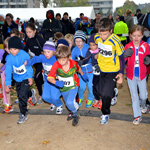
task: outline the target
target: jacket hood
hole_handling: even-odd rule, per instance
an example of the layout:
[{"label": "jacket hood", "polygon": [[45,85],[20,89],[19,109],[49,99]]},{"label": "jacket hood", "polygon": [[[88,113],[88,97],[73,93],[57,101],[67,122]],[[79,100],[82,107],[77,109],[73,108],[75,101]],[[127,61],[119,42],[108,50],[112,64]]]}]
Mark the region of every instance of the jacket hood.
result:
[{"label": "jacket hood", "polygon": [[46,13],[46,18],[49,19],[48,17],[48,13],[51,13],[53,16],[54,18],[54,11],[52,10],[48,10]]}]

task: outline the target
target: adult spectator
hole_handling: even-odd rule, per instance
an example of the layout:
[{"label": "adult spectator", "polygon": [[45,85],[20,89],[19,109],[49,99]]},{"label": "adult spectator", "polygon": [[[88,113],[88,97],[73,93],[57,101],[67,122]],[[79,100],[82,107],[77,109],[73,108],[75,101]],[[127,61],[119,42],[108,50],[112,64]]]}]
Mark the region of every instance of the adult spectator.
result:
[{"label": "adult spectator", "polygon": [[92,25],[91,26],[95,27],[96,22],[99,22],[101,19],[101,13],[97,13],[96,16],[96,18],[92,21]]},{"label": "adult spectator", "polygon": [[114,25],[114,20],[112,14],[109,14],[108,17],[112,22]]},{"label": "adult spectator", "polygon": [[116,23],[114,27],[114,33],[118,35],[120,39],[122,44],[125,46],[127,43],[127,37],[122,35],[123,34],[128,34],[129,30],[128,32],[128,27],[126,23],[124,21],[124,17],[122,16],[120,16],[118,20],[120,21]]},{"label": "adult spectator", "polygon": [[84,16],[83,12],[82,14],[81,12],[79,17],[81,18],[76,18],[75,27],[75,33],[77,30],[79,23],[80,25],[80,20],[81,22]]},{"label": "adult spectator", "polygon": [[4,39],[5,39],[11,35],[9,34],[11,30],[11,29],[16,28],[18,29],[18,26],[13,19],[14,18],[12,14],[11,13],[7,13],[5,19],[5,21],[3,27],[3,33]]},{"label": "adult spectator", "polygon": [[74,32],[74,28],[73,24],[69,21],[68,17],[68,13],[66,11],[63,15],[62,21],[65,25],[66,29],[66,35],[67,33],[74,34],[75,30]]},{"label": "adult spectator", "polygon": [[3,40],[4,42],[3,33],[3,27],[5,19],[4,20],[4,15],[0,14],[0,49],[3,49]]},{"label": "adult spectator", "polygon": [[17,24],[19,24],[20,18],[18,16],[15,22]]},{"label": "adult spectator", "polygon": [[118,14],[117,13],[116,18],[114,22],[115,23],[117,23],[119,20],[120,15]]},{"label": "adult spectator", "polygon": [[142,15],[141,11],[142,10],[138,9],[136,11],[137,20],[139,20],[139,19]]},{"label": "adult spectator", "polygon": [[61,18],[61,14],[59,13],[56,14],[56,19],[60,21],[62,28],[62,34],[65,35],[67,34],[65,33],[67,33],[65,24],[62,22]]},{"label": "adult spectator", "polygon": [[53,38],[54,34],[57,32],[62,32],[62,27],[59,21],[60,20],[55,19],[54,16],[54,11],[52,10],[48,10],[46,13],[46,18],[48,18],[44,20],[41,31],[43,32],[45,40],[47,41],[48,40],[51,38]]}]

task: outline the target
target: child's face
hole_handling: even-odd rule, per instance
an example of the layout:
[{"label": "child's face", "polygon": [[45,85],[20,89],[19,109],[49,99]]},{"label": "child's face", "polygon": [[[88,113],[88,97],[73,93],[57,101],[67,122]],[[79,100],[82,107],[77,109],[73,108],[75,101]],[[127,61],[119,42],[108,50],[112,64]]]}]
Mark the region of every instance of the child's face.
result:
[{"label": "child's face", "polygon": [[71,49],[73,45],[73,41],[69,39],[67,39],[67,40],[69,44],[69,48]]},{"label": "child's face", "polygon": [[90,42],[89,45],[90,45],[90,49],[93,51],[95,51],[98,47],[98,45],[94,44],[96,43]]},{"label": "child's face", "polygon": [[36,30],[34,31],[27,27],[25,30],[26,30],[26,33],[29,38],[33,38],[35,36]]},{"label": "child's face", "polygon": [[19,53],[19,49],[14,48],[10,48],[10,53],[14,56],[15,56]]},{"label": "child's face", "polygon": [[67,57],[63,57],[65,58],[58,58],[58,60],[59,64],[63,67],[67,65],[69,61],[69,58]]},{"label": "child's face", "polygon": [[47,59],[49,59],[53,56],[54,52],[54,51],[44,49],[44,54]]},{"label": "child's face", "polygon": [[84,44],[83,40],[80,38],[76,38],[75,41],[76,46],[80,49],[82,49]]},{"label": "child's face", "polygon": [[142,35],[141,31],[136,31],[131,34],[130,35],[134,44],[134,45],[139,46],[140,43],[143,37],[143,33]]},{"label": "child's face", "polygon": [[112,30],[110,31],[98,31],[101,39],[104,40],[105,40],[112,34]]}]

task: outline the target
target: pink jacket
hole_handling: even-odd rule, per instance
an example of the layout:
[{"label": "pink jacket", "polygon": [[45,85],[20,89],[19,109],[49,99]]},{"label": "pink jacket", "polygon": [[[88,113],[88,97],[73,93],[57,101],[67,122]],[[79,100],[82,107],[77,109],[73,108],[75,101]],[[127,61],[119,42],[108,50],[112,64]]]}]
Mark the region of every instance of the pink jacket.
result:
[{"label": "pink jacket", "polygon": [[[145,64],[143,63],[144,61],[144,57],[149,54],[150,54],[149,50],[149,46],[148,43],[147,43],[143,41],[142,40],[139,46],[138,57],[139,55],[139,72],[140,80],[143,80],[146,76],[147,69]],[[126,73],[127,77],[131,80],[133,80],[134,76],[134,72],[135,60],[136,50],[134,45],[133,42],[128,43],[125,47],[125,51],[128,48],[132,48],[133,52],[132,56],[130,57],[125,58],[125,63],[127,60]]]}]

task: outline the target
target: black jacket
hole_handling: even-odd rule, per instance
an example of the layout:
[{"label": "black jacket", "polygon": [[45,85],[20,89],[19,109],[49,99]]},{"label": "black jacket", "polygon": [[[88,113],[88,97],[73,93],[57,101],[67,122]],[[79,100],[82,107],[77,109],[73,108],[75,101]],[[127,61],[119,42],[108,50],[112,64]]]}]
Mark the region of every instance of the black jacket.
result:
[{"label": "black jacket", "polygon": [[45,40],[40,36],[36,34],[33,38],[29,38],[27,37],[26,41],[26,45],[24,49],[24,50],[30,54],[30,51],[36,55],[37,56],[39,56],[43,50],[43,46],[45,42]]},{"label": "black jacket", "polygon": [[56,18],[50,19],[48,17],[48,12],[52,13],[54,17],[54,13],[53,10],[48,10],[50,11],[47,11],[46,16],[48,18],[44,20],[41,30],[43,32],[45,40],[49,40],[50,37],[53,37],[56,32],[62,32],[62,27],[59,21],[60,20],[54,19]]}]

